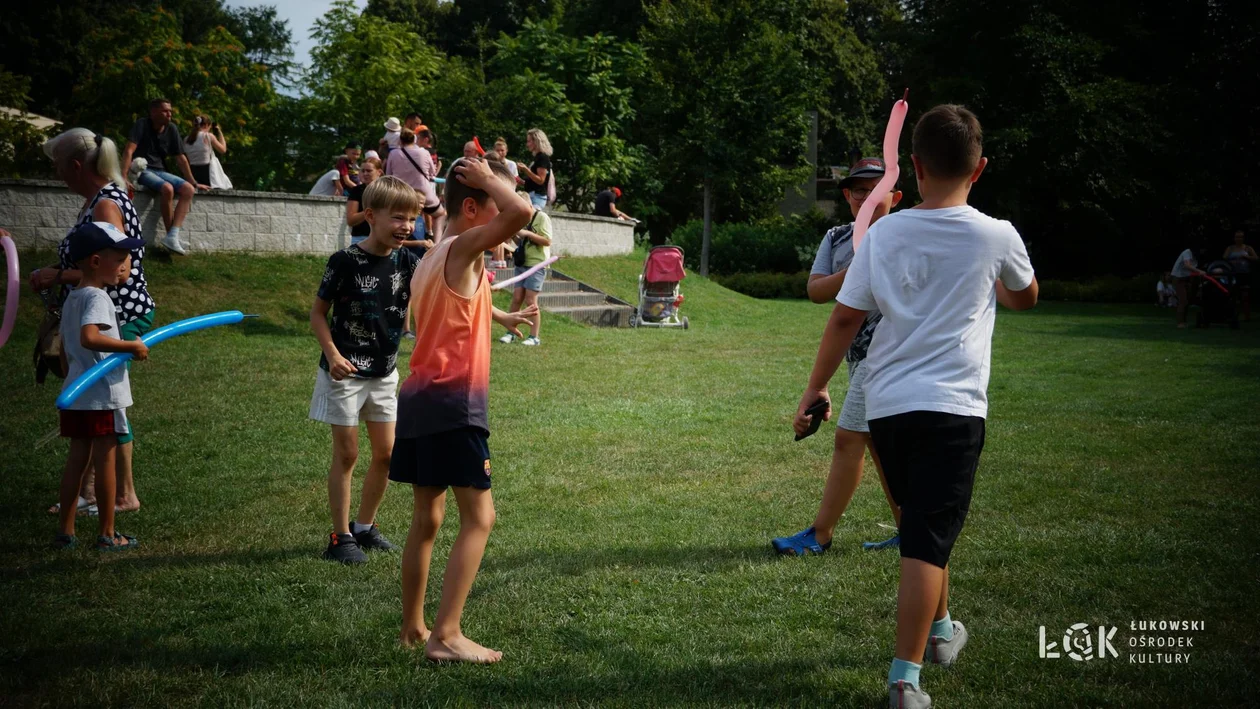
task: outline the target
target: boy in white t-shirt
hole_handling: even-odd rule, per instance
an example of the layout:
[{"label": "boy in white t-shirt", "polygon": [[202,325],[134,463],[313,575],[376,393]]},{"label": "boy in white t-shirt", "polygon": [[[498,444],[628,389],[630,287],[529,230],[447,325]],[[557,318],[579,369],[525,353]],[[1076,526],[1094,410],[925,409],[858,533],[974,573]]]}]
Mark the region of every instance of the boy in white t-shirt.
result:
[{"label": "boy in white t-shirt", "polygon": [[913,158],[922,204],[888,216],[873,225],[857,251],[824,334],[818,356],[793,424],[798,434],[806,431],[812,418],[803,413],[820,399],[830,401],[827,386],[869,311],[878,310],[884,317],[871,342],[865,391],[870,432],[892,495],[901,509],[901,564],[895,657],[888,678],[890,707],[913,709],[932,706],[930,699],[918,686],[922,659],[950,667],[967,641],[967,629],[948,614],[948,561],[968,512],[975,472],[984,441],[991,344],[996,302],[1016,311],[1034,307],[1039,289],[1025,247],[1013,225],[987,216],[967,205],[968,193],[988,162],[981,155],[982,131],[976,116],[961,106],[939,105],[923,115],[913,131]]}]

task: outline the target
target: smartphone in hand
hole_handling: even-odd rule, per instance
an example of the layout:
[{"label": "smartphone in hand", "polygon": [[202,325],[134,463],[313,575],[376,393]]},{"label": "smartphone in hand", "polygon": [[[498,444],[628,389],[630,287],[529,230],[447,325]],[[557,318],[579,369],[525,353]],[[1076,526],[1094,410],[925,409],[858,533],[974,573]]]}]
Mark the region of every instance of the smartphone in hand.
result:
[{"label": "smartphone in hand", "polygon": [[816,433],[823,421],[823,417],[829,409],[830,402],[825,399],[820,399],[807,409],[804,414],[811,416],[811,422],[809,427],[805,433],[796,435],[794,441],[800,441]]}]

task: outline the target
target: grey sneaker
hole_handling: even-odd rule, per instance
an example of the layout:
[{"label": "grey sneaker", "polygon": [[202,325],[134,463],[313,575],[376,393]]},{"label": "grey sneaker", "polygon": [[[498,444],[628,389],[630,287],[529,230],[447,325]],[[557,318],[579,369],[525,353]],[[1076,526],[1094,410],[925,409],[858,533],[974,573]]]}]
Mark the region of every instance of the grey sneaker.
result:
[{"label": "grey sneaker", "polygon": [[324,559],[349,565],[365,563],[369,560],[367,556],[359,547],[353,535],[347,533],[339,535],[334,533],[330,535],[330,543],[323,555]]},{"label": "grey sneaker", "polygon": [[968,631],[960,621],[952,620],[953,634],[949,640],[945,640],[940,636],[930,636],[925,653],[925,661],[948,668],[954,664],[960,652],[968,641]]},{"label": "grey sneaker", "polygon": [[530,336],[522,340],[521,344],[525,346],[538,346],[542,344],[539,338],[532,336]]},{"label": "grey sneaker", "polygon": [[505,344],[509,344],[513,343],[517,338],[509,332],[498,339],[498,342]]},{"label": "grey sneaker", "polygon": [[889,695],[889,709],[930,709],[932,705],[930,696],[915,686],[903,680],[888,685]]},{"label": "grey sneaker", "polygon": [[377,525],[373,524],[370,528],[361,532],[352,534],[359,548],[365,550],[393,551],[399,548],[389,541],[379,530]]}]

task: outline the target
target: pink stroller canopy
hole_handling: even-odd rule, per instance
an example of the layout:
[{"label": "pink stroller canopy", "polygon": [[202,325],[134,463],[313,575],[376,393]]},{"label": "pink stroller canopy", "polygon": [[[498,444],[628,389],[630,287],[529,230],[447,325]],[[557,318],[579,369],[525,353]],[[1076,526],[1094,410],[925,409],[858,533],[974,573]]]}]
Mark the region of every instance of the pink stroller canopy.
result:
[{"label": "pink stroller canopy", "polygon": [[658,248],[651,251],[648,256],[645,272],[646,282],[679,282],[685,278],[685,273],[683,265],[683,254],[680,248]]}]

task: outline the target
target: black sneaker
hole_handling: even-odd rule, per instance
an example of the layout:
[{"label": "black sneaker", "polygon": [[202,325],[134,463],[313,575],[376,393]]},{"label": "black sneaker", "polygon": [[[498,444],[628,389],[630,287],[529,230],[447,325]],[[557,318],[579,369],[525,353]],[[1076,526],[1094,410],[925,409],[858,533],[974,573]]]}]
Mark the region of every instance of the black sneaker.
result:
[{"label": "black sneaker", "polygon": [[380,533],[377,525],[373,524],[370,528],[361,532],[353,534],[354,540],[361,549],[368,550],[393,551],[399,548],[392,543]]},{"label": "black sneaker", "polygon": [[330,543],[323,555],[323,559],[340,562],[348,565],[366,563],[368,560],[367,556],[360,548],[353,535],[331,533],[330,538]]}]

